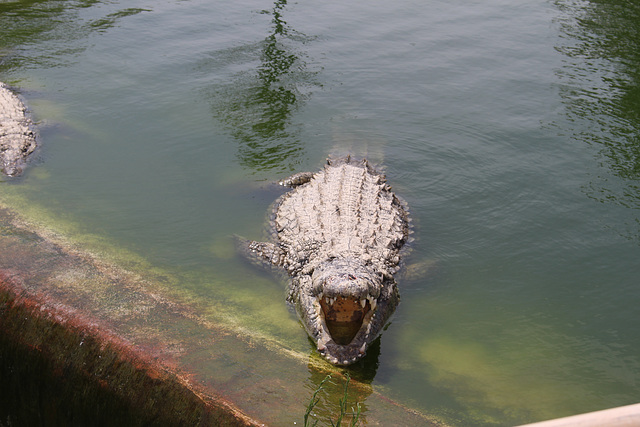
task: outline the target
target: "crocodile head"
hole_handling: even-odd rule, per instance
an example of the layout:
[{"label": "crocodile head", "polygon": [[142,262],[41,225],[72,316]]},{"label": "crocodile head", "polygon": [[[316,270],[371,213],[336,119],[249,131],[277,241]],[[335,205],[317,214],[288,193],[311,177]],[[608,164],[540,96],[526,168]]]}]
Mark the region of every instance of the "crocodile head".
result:
[{"label": "crocodile head", "polygon": [[308,333],[317,345],[317,349],[329,362],[339,365],[353,364],[365,354],[367,348],[379,334],[398,304],[399,299],[396,284],[391,276],[376,272],[359,260],[352,258],[338,258],[316,267],[311,275],[300,279],[296,288],[291,297],[295,303],[298,314]]}]

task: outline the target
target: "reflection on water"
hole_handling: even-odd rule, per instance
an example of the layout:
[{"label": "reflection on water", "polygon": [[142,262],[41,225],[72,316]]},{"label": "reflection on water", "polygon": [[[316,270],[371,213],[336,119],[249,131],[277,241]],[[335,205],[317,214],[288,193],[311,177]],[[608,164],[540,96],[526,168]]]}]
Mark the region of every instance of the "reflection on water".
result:
[{"label": "reflection on water", "polygon": [[[93,16],[95,6],[101,5],[102,1],[92,0],[60,1],[41,0],[37,1],[0,2],[0,71],[8,71],[12,69],[47,66],[51,67],[67,65],[64,60],[85,50],[87,46],[77,41],[87,38],[93,32],[106,30],[114,26],[122,18],[140,13],[150,9],[129,8],[109,13],[104,11],[102,16]],[[43,41],[52,41],[56,43],[47,44],[47,49],[42,51],[37,49],[37,44]],[[91,9],[91,14],[86,13]]]},{"label": "reflection on water", "polygon": [[87,27],[92,30],[99,31],[105,31],[110,28],[116,25],[117,21],[122,18],[130,16],[135,15],[142,12],[150,12],[152,9],[134,8],[127,8],[122,10],[109,14],[102,18],[94,20],[89,23]]},{"label": "reflection on water", "polygon": [[[564,33],[571,37],[563,39],[565,44],[557,49],[566,56],[565,66],[557,72],[563,84],[560,92],[567,107],[567,114],[574,138],[601,147],[602,163],[614,175],[623,180],[607,179],[606,175],[594,177],[587,191],[590,197],[602,202],[613,203],[633,209],[640,209],[640,4],[618,0],[592,0],[588,2],[577,2],[560,0],[555,3],[567,15],[560,25]],[[640,238],[640,214],[632,220],[637,226],[633,236]]]},{"label": "reflection on water", "polygon": [[292,115],[310,93],[311,89],[317,85],[314,80],[315,72],[308,71],[301,51],[297,48],[299,44],[307,42],[310,38],[288,26],[282,15],[287,4],[286,0],[277,0],[271,11],[261,11],[272,16],[272,32],[260,43],[229,49],[215,53],[215,59],[229,65],[239,62],[251,63],[259,56],[260,62],[258,66],[234,75],[232,84],[216,86],[212,89],[211,98],[214,115],[226,124],[239,144],[238,155],[241,164],[253,170],[294,170],[304,152],[304,145],[295,126],[292,122]]}]

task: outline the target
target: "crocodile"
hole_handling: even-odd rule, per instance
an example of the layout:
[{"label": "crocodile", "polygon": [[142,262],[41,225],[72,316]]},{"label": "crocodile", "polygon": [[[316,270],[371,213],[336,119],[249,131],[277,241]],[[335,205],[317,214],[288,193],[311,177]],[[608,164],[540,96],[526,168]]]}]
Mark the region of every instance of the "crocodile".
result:
[{"label": "crocodile", "polygon": [[22,102],[16,95],[12,93],[4,83],[0,82],[0,171],[8,176],[16,176],[22,173],[27,158],[36,148],[36,137],[31,120],[26,112],[26,108]]},{"label": "crocodile", "polygon": [[336,159],[328,159],[324,169],[314,173],[308,172],[298,173],[280,182],[284,186],[293,188],[275,201],[269,227],[275,242],[242,241],[244,252],[255,260],[284,269],[291,278],[288,285],[287,300],[293,306],[307,333],[326,360],[335,365],[349,365],[363,357],[368,347],[380,334],[399,303],[400,296],[394,275],[400,270],[402,250],[410,235],[410,221],[406,203],[392,192],[384,174],[376,169],[365,159],[358,160],[349,156]]}]

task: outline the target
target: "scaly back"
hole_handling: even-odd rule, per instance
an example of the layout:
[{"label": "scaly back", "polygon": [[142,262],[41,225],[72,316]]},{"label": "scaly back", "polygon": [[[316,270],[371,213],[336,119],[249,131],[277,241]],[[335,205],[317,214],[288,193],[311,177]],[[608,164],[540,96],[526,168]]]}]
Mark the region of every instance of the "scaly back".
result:
[{"label": "scaly back", "polygon": [[280,243],[287,252],[298,255],[299,260],[313,265],[331,257],[353,256],[384,270],[392,272],[398,263],[397,253],[408,238],[408,215],[401,201],[392,193],[384,175],[374,170],[366,161],[353,162],[349,159],[331,162],[322,170],[315,174],[310,181],[285,194],[276,209],[273,225]]}]

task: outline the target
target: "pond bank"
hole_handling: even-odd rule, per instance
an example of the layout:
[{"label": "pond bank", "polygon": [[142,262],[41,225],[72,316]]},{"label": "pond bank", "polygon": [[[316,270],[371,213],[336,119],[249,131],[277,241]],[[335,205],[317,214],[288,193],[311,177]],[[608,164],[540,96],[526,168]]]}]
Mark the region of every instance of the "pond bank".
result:
[{"label": "pond bank", "polygon": [[[301,420],[312,392],[297,378],[288,378],[281,367],[302,362],[320,377],[331,372],[337,382],[343,374],[328,367],[316,366],[307,358],[226,327],[203,320],[191,304],[182,302],[162,288],[162,277],[146,277],[103,260],[64,240],[61,236],[23,221],[18,214],[0,206],[0,354],[2,362],[3,394],[11,397],[0,404],[1,416],[15,424],[40,422],[51,425],[82,424],[87,421],[104,420],[102,425],[142,425],[149,422],[173,425],[279,425],[289,416]],[[352,381],[349,395],[360,401],[366,397],[367,413],[362,416],[370,425],[443,425],[432,418],[403,406],[374,390],[369,384]]]},{"label": "pond bank", "polygon": [[[11,419],[11,425],[43,424],[52,425],[144,425],[151,423],[165,425],[260,425],[223,398],[190,383],[185,372],[173,364],[177,361],[162,347],[171,340],[151,331],[165,321],[170,329],[172,322],[184,323],[188,314],[183,308],[147,291],[129,275],[91,259],[77,251],[73,252],[35,233],[16,226],[14,214],[3,208],[0,212],[0,228],[3,232],[0,238],[0,348],[3,396],[0,408],[4,420]],[[120,331],[126,327],[133,332],[125,337]],[[142,322],[149,323],[145,333],[140,330]]]},{"label": "pond bank", "polygon": [[0,280],[0,302],[3,333],[0,337],[0,348],[3,396],[0,413],[14,425],[148,425],[152,423],[162,425],[232,425],[245,426],[258,424],[223,402],[204,398],[185,386],[177,375],[156,365],[92,326],[77,318],[65,307],[53,307],[34,298],[17,295],[12,280]]}]

